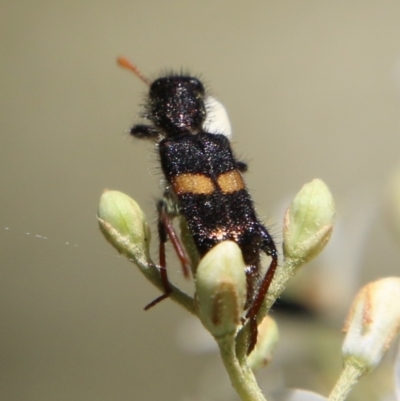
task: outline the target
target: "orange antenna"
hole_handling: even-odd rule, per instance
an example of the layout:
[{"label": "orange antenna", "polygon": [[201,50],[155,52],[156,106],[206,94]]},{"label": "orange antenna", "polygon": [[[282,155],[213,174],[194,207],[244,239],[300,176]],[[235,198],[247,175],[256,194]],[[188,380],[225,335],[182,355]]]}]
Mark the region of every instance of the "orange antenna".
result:
[{"label": "orange antenna", "polygon": [[129,61],[127,58],[123,57],[118,57],[117,59],[117,63],[122,67],[127,69],[131,71],[140,79],[146,84],[149,86],[151,85],[151,81],[145,76],[143,75],[136,65]]}]

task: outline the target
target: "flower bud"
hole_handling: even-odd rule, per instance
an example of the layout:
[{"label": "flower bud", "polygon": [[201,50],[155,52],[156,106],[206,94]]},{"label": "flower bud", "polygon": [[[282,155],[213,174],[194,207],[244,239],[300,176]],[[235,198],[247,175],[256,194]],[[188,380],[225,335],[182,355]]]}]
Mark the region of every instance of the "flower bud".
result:
[{"label": "flower bud", "polygon": [[325,183],[319,179],[314,179],[312,182],[305,184],[293,200],[285,215],[284,222],[284,251],[285,257],[296,261],[300,264],[309,261],[320,253],[328,241],[332,232],[335,213],[335,207],[332,195]]},{"label": "flower bud", "polygon": [[278,327],[275,321],[270,316],[266,315],[258,327],[258,336],[256,345],[254,349],[248,357],[247,361],[251,369],[254,371],[268,364],[272,359],[272,354],[276,345],[277,345],[279,338],[279,334]]},{"label": "flower bud", "polygon": [[385,352],[390,345],[398,331],[400,326],[400,278],[394,277],[389,277],[368,284],[360,290],[354,301],[349,314],[347,318],[344,330],[347,334],[342,349],[342,353],[345,360],[350,358],[358,365],[367,371],[373,369],[380,361]]},{"label": "flower bud", "polygon": [[326,398],[319,394],[310,391],[299,389],[289,390],[285,390],[287,389],[279,391],[276,395],[275,400],[284,401],[331,401],[331,399]]},{"label": "flower bud", "polygon": [[246,299],[246,279],[245,268],[246,268],[240,248],[235,242],[229,241],[224,241],[215,246],[203,257],[198,266],[196,277],[196,290],[199,313],[200,318],[203,324],[215,338],[219,338],[229,335],[234,335],[240,325]]},{"label": "flower bud", "polygon": [[137,263],[146,265],[151,263],[149,254],[150,232],[143,212],[135,201],[128,196],[118,191],[106,191],[101,195],[98,212],[98,219],[101,231],[107,240],[112,245],[120,252],[133,259]]}]

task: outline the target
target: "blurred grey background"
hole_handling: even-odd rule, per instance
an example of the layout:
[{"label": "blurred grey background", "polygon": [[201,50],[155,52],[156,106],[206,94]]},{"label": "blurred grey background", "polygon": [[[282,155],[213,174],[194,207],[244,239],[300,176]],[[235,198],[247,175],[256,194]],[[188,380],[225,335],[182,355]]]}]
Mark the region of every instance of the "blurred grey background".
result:
[{"label": "blurred grey background", "polygon": [[[0,199],[0,399],[9,401],[88,400],[196,401],[234,399],[227,382],[228,395],[219,394],[221,383],[227,381],[216,353],[191,353],[182,349],[182,325],[187,315],[168,300],[145,314],[141,309],[158,294],[129,262],[117,256],[98,231],[96,220],[97,201],[104,188],[123,190],[140,202],[154,228],[154,199],[160,194],[157,165],[151,144],[128,138],[127,129],[137,121],[146,87],[132,75],[116,66],[115,58],[122,54],[134,61],[145,74],[153,78],[166,69],[186,69],[200,76],[227,108],[233,125],[235,152],[251,166],[246,178],[258,209],[281,241],[282,210],[303,184],[318,176],[328,184],[337,202],[339,222],[344,215],[351,222],[350,202],[354,211],[369,210],[358,221],[369,223],[359,262],[362,270],[356,281],[360,285],[369,280],[399,271],[399,247],[382,213],[388,180],[398,166],[400,145],[400,3],[396,1],[182,1],[45,1],[0,1],[1,80]],[[308,372],[303,363],[293,364],[276,361],[284,386],[300,386],[327,393],[334,381],[319,382],[313,377],[300,380],[298,374]],[[353,245],[345,229],[331,253],[345,260]],[[336,375],[340,372],[340,354],[336,351],[332,365]],[[276,373],[270,368],[258,374],[261,382]],[[339,335],[342,319],[331,324]],[[191,331],[183,336],[191,344]],[[207,385],[208,375],[216,383]],[[177,263],[171,268],[180,274]]]}]

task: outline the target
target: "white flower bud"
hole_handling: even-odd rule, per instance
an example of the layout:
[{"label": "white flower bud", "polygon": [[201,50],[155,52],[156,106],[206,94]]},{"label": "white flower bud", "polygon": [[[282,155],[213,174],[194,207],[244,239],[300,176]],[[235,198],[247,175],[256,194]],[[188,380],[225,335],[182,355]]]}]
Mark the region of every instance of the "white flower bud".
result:
[{"label": "white flower bud", "polygon": [[309,261],[320,253],[328,241],[332,232],[335,213],[335,207],[332,195],[325,183],[319,179],[314,179],[311,183],[305,184],[293,200],[285,215],[284,222],[284,251],[285,257],[303,263]]},{"label": "white flower bud", "polygon": [[100,228],[105,237],[119,252],[124,254],[131,258],[136,262],[145,265],[151,263],[149,253],[150,233],[144,213],[136,202],[128,196],[118,191],[105,191],[100,198],[98,217]]},{"label": "white flower bud", "polygon": [[219,338],[228,335],[234,335],[241,324],[241,320],[246,300],[246,281],[245,266],[241,250],[235,242],[229,241],[224,241],[215,246],[203,257],[198,266],[196,274],[196,290],[199,313],[202,323],[210,332],[214,337]]},{"label": "white flower bud", "polygon": [[296,389],[294,390],[285,390],[279,391],[274,399],[276,401],[328,401],[328,398],[322,396],[322,395],[309,391],[300,389]]},{"label": "white flower bud", "polygon": [[389,277],[368,284],[360,290],[354,301],[345,325],[344,330],[347,334],[342,349],[342,354],[345,359],[351,358],[366,371],[371,370],[379,363],[386,350],[390,345],[398,331],[400,326],[400,278],[394,277]]},{"label": "white flower bud", "polygon": [[222,103],[215,98],[211,96],[207,96],[205,100],[205,104],[207,112],[206,115],[206,119],[203,124],[203,129],[207,132],[217,134],[221,134],[225,135],[230,140],[232,136],[232,131],[228,115],[226,110]]}]

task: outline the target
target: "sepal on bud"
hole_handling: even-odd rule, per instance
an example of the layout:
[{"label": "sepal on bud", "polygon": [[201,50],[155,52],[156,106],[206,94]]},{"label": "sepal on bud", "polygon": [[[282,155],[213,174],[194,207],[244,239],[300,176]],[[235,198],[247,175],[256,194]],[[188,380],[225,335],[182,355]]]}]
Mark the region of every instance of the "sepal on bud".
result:
[{"label": "sepal on bud", "polygon": [[329,189],[323,181],[319,179],[315,179],[309,183],[305,184],[293,200],[285,215],[284,222],[284,251],[285,257],[296,261],[299,265],[309,261],[318,255],[322,250],[328,241],[332,232],[335,213],[335,207],[333,198]]},{"label": "sepal on bud", "polygon": [[107,241],[116,248],[119,252],[124,254],[138,263],[144,265],[150,264],[151,260],[149,255],[150,233],[144,213],[136,202],[131,198],[125,194],[118,191],[111,191],[107,190],[101,195],[98,212],[98,219],[100,228]]},{"label": "sepal on bud", "polygon": [[235,242],[229,241],[224,241],[215,246],[203,257],[198,266],[196,276],[196,288],[197,302],[200,318],[203,324],[215,338],[220,338],[229,335],[234,335],[240,326],[246,300],[246,279],[245,268],[246,268],[240,248]]}]

